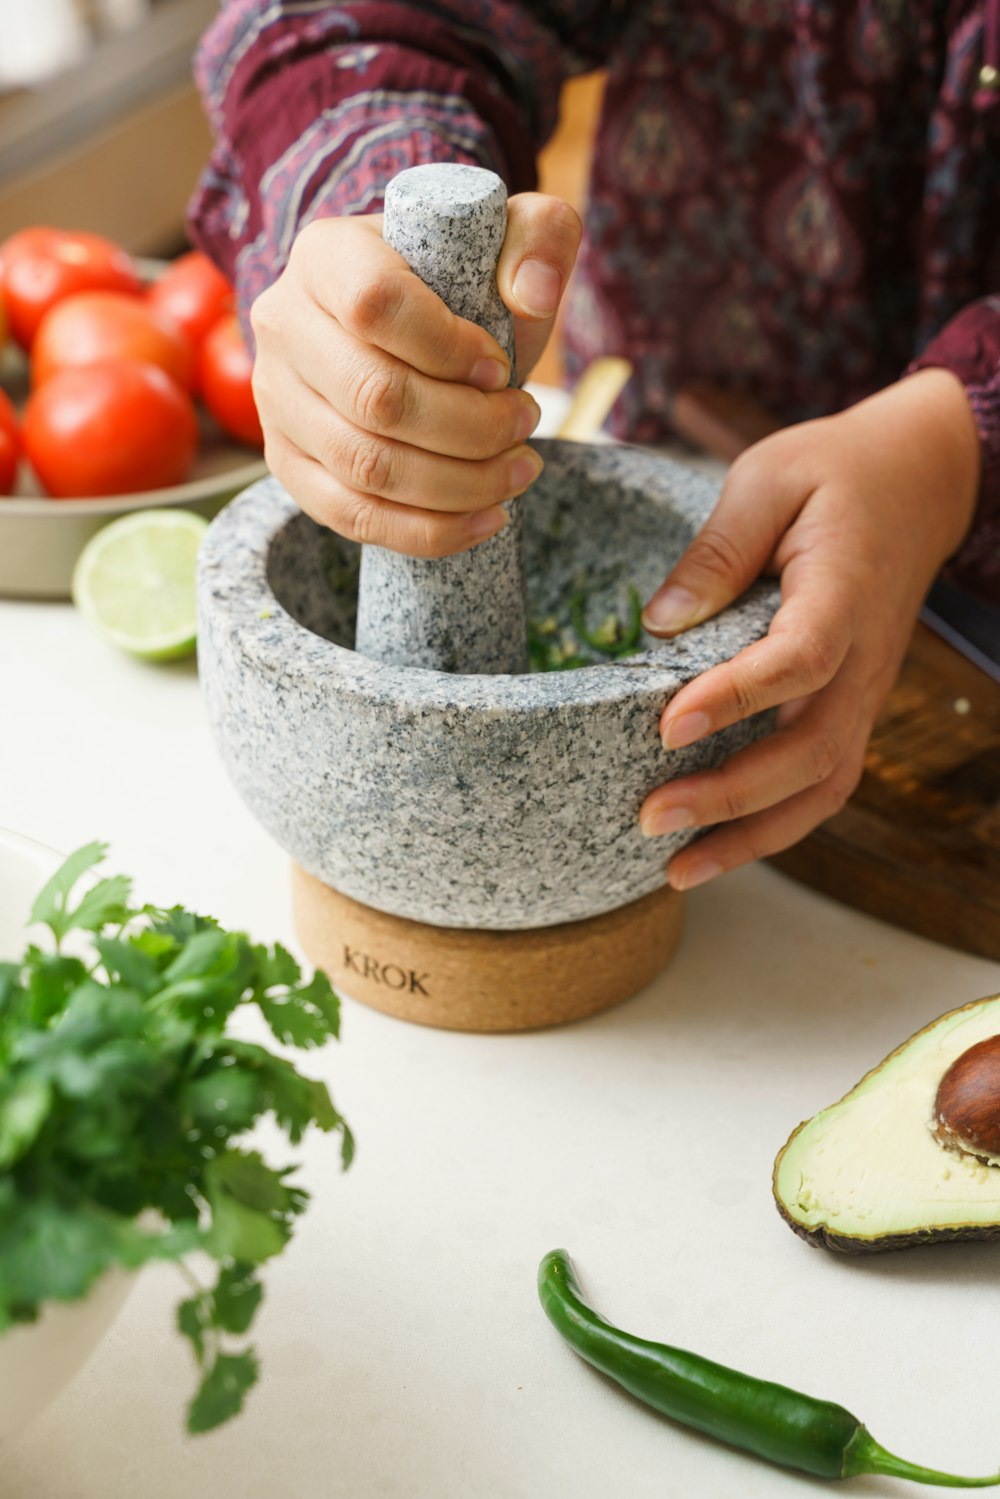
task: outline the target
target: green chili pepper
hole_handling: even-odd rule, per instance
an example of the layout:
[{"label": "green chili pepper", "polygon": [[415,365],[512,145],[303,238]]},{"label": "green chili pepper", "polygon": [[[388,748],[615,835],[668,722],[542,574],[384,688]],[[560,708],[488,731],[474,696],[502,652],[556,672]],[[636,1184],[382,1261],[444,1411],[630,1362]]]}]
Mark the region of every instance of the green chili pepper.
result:
[{"label": "green chili pepper", "polygon": [[642,603],[641,598],[635,587],[630,585],[629,592],[629,620],[627,626],[623,626],[620,619],[614,618],[615,639],[589,631],[585,618],[586,596],[582,592],[575,594],[570,601],[570,613],[573,629],[582,642],[605,657],[618,658],[633,652],[638,645],[642,627],[641,623]]},{"label": "green chili pepper", "polygon": [[541,1303],[552,1324],[579,1355],[645,1403],[680,1422],[779,1465],[832,1479],[871,1473],[896,1476],[931,1485],[966,1488],[1000,1485],[1000,1474],[968,1479],[917,1466],[887,1453],[860,1422],[844,1408],[738,1372],[694,1354],[633,1336],[610,1325],[583,1300],[570,1258],[565,1250],[555,1250],[544,1257],[539,1269],[538,1288]]}]

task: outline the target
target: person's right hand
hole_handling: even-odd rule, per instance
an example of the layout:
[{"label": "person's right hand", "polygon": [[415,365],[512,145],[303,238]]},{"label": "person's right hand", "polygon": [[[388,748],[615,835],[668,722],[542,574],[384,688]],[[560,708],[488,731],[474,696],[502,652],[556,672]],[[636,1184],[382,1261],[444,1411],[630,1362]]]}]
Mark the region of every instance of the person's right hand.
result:
[{"label": "person's right hand", "polygon": [[[453,314],[382,240],[380,216],[316,220],[299,233],[284,272],[250,309],[257,346],[253,386],[265,438],[265,456],[271,470],[310,516],[349,539],[423,557],[440,557],[468,549],[501,529],[509,519],[502,503],[525,490],[542,469],[541,458],[524,442],[538,424],[539,407],[525,391],[507,387],[510,365],[491,335]],[[501,295],[514,314],[519,378],[525,378],[544,346],[579,246],[580,220],[567,203],[538,194],[521,194],[509,200],[507,232],[497,272]]]}]

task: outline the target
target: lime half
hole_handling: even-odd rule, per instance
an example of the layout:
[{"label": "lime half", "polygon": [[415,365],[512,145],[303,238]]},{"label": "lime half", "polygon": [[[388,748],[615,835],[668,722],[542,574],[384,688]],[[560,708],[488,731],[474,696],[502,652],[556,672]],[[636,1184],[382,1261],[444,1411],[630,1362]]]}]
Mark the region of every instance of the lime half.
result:
[{"label": "lime half", "polygon": [[72,585],[74,603],[104,638],[130,654],[151,661],[175,660],[194,652],[196,641],[196,556],[208,522],[191,511],[156,509],[127,515],[102,528],[87,543],[75,564]]}]

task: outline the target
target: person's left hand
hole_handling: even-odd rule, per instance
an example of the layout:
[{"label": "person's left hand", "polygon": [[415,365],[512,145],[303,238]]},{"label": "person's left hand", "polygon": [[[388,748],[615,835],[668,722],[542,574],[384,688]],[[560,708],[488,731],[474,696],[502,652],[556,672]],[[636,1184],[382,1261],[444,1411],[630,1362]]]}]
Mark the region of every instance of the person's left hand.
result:
[{"label": "person's left hand", "polygon": [[674,888],[687,889],[732,868],[788,847],[841,808],[860,780],[865,749],[878,710],[899,673],[919,608],[937,571],[961,543],[970,525],[979,482],[980,444],[962,384],[946,370],[926,369],[840,414],[785,429],[749,447],[731,467],[713,515],[647,606],[642,621],[652,635],[671,636],[718,613],[766,569],[780,575],[782,600],[766,637],[686,685],[666,706],[659,725],[665,748],[679,748],[767,708],[778,708],[774,733],[731,756],[721,768],[677,778],[648,796],[639,814],[642,830],[653,838],[686,828],[719,825],[671,858],[667,877]]}]

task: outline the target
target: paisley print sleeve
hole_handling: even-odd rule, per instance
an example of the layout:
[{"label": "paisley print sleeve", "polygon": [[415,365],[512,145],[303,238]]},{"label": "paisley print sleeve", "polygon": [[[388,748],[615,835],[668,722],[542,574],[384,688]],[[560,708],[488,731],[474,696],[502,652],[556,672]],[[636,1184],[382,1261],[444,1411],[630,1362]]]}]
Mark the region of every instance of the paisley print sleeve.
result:
[{"label": "paisley print sleeve", "polygon": [[973,529],[960,553],[951,562],[949,573],[973,588],[1000,601],[1000,296],[989,296],[972,303],[950,321],[911,365],[910,371],[928,367],[944,367],[955,373],[965,386],[981,441],[982,457],[980,497]]},{"label": "paisley print sleeve", "polygon": [[282,270],[298,229],[315,217],[379,212],[385,183],[406,166],[443,160],[485,165],[501,173],[513,192],[534,187],[536,153],[556,124],[560,84],[567,75],[595,67],[610,39],[610,6],[595,0],[550,0],[546,3],[482,0],[229,0],[201,42],[194,71],[215,138],[214,149],[190,207],[191,237],[234,279],[243,310]]}]

